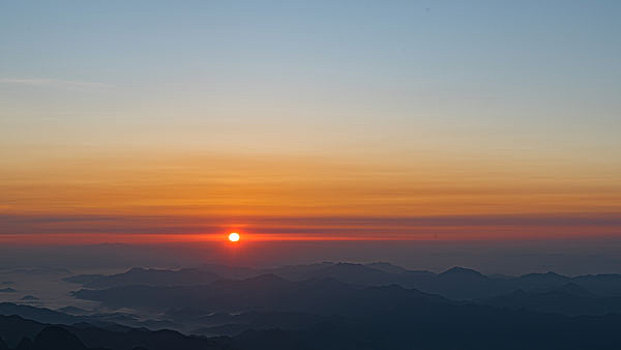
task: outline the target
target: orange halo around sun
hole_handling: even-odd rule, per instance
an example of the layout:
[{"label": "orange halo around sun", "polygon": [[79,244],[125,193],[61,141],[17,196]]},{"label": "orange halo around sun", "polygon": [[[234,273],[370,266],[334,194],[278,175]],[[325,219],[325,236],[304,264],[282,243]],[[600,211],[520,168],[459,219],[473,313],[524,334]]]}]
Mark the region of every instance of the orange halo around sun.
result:
[{"label": "orange halo around sun", "polygon": [[228,240],[231,242],[238,242],[240,239],[240,235],[238,233],[234,232],[233,232],[228,235]]}]

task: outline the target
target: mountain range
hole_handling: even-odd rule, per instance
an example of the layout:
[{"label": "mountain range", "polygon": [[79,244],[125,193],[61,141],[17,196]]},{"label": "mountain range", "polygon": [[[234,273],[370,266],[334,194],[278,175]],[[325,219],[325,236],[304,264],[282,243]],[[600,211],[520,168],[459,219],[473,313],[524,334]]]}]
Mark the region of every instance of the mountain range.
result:
[{"label": "mountain range", "polygon": [[72,293],[75,298],[99,303],[100,311],[86,310],[70,306],[57,310],[0,302],[0,348],[27,350],[56,349],[45,344],[64,344],[62,349],[216,349],[260,350],[299,349],[526,349],[617,349],[621,341],[621,334],[617,330],[621,325],[621,276],[608,274],[571,277],[550,272],[516,276],[488,276],[471,269],[455,267],[441,273],[405,269],[391,264],[320,263],[267,269],[242,268],[213,265],[175,270],[144,268],[134,268],[122,273],[107,275],[75,275],[64,280],[81,286]]}]

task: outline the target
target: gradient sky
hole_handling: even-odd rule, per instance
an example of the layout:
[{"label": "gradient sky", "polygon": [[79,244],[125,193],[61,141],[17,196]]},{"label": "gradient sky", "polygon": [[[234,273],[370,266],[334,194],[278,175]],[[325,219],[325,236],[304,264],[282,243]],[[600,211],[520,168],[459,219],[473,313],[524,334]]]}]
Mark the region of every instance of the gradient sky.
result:
[{"label": "gradient sky", "polygon": [[136,234],[173,235],[184,241],[190,235],[222,234],[232,229],[269,239],[415,239],[478,240],[621,236],[621,1],[305,1],[3,1],[0,8],[0,242],[85,242],[136,241]]}]

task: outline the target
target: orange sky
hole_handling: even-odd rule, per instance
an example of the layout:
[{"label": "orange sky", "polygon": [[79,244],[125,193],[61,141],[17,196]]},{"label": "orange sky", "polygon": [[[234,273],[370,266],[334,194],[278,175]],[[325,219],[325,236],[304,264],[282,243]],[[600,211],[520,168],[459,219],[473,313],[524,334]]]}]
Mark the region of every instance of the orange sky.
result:
[{"label": "orange sky", "polygon": [[[3,171],[1,212],[4,218],[3,241],[34,241],[25,234],[49,234],[42,242],[69,242],[67,234],[84,235],[79,241],[102,242],[178,241],[219,237],[230,230],[242,230],[258,239],[484,239],[569,237],[618,234],[619,224],[617,213],[621,211],[621,186],[616,182],[614,166],[594,163],[587,167],[568,162],[535,163],[525,166],[525,160],[488,157],[473,158],[443,155],[415,154],[386,157],[337,156],[258,154],[209,154],[164,152],[90,153],[76,150],[61,154],[43,152],[24,159],[15,158]],[[126,234],[159,234],[159,236],[122,237]]]},{"label": "orange sky", "polygon": [[520,160],[500,159],[433,159],[431,154],[395,157],[395,161],[360,157],[343,158],[300,155],[222,154],[178,154],[164,153],[94,154],[49,155],[9,164],[3,168],[3,212],[7,214],[73,214],[182,215],[283,216],[316,215],[425,216],[434,215],[617,212],[621,206],[621,187],[616,178],[617,168],[606,164],[524,163]]}]

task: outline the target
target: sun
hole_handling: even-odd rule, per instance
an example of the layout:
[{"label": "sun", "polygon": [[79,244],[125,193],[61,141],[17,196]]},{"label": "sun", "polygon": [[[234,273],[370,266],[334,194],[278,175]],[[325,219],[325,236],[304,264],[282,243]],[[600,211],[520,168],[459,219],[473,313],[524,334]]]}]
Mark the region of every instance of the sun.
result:
[{"label": "sun", "polygon": [[229,242],[238,242],[240,239],[240,235],[238,233],[234,232],[233,232],[228,235]]}]

